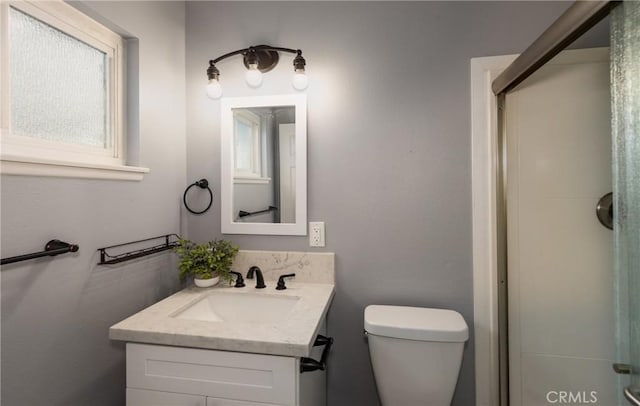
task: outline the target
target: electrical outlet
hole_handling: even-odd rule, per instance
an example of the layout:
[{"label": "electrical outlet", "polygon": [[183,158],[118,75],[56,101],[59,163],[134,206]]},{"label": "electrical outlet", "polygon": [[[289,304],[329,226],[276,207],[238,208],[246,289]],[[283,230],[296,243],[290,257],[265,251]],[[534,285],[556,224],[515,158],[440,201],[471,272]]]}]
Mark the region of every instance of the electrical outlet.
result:
[{"label": "electrical outlet", "polygon": [[324,222],[309,222],[309,247],[325,247],[325,227]]}]

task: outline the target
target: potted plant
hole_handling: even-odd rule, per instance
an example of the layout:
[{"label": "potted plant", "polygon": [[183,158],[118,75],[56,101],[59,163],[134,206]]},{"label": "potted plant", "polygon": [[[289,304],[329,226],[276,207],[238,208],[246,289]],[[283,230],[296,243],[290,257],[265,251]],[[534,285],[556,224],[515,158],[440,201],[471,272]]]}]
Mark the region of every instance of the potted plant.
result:
[{"label": "potted plant", "polygon": [[203,287],[208,287],[217,284],[220,279],[229,282],[233,281],[230,273],[233,260],[239,250],[237,246],[232,245],[230,241],[222,240],[216,240],[201,244],[196,244],[189,240],[185,239],[179,239],[178,245],[173,249],[180,257],[179,263],[180,277],[182,281],[188,276],[193,274],[196,286]]}]

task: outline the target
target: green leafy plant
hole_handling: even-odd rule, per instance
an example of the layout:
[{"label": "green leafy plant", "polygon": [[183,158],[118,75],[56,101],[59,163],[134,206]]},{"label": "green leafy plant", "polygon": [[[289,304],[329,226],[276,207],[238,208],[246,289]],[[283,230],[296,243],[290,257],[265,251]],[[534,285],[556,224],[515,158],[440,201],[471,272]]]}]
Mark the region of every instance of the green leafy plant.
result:
[{"label": "green leafy plant", "polygon": [[179,267],[181,280],[192,274],[199,279],[210,279],[215,276],[220,276],[221,279],[228,282],[232,282],[231,267],[234,259],[239,249],[237,246],[232,245],[230,241],[222,240],[215,240],[202,244],[198,244],[186,239],[179,239],[178,245],[173,249],[180,256]]}]

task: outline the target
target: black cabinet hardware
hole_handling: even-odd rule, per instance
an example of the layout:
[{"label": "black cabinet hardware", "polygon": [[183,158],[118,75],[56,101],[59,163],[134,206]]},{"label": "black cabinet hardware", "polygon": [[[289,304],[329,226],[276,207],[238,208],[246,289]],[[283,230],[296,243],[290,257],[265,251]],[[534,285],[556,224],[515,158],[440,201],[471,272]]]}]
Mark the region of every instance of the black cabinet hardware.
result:
[{"label": "black cabinet hardware", "polygon": [[324,371],[327,366],[327,359],[330,349],[333,344],[334,339],[331,337],[327,337],[319,334],[314,342],[314,346],[325,346],[322,353],[320,361],[317,361],[311,358],[302,357],[300,361],[300,371],[301,373],[319,370]]}]

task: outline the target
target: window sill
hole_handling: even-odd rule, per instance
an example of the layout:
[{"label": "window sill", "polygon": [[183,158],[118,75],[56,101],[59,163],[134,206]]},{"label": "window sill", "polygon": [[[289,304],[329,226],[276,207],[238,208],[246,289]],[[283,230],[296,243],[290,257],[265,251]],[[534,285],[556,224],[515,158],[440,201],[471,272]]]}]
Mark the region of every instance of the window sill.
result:
[{"label": "window sill", "polygon": [[270,177],[263,177],[241,176],[235,176],[234,179],[234,183],[237,184],[268,184],[270,183],[271,179]]},{"label": "window sill", "polygon": [[149,168],[120,165],[95,164],[68,162],[45,159],[30,158],[13,156],[2,156],[0,163],[0,173],[4,175],[35,176],[76,178],[139,181],[143,180],[143,175],[149,172]]}]

